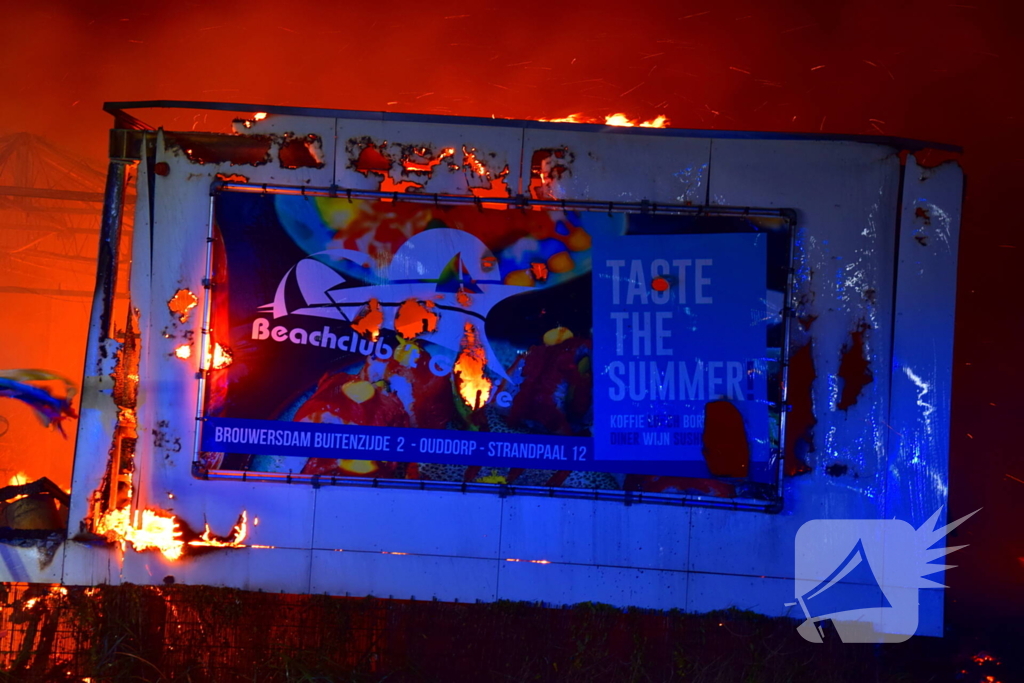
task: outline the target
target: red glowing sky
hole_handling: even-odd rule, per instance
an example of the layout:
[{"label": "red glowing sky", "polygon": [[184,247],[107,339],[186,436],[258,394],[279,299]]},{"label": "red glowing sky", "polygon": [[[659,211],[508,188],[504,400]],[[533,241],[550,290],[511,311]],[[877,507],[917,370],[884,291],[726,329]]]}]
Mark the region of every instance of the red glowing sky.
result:
[{"label": "red glowing sky", "polygon": [[[1024,557],[1024,530],[1003,528],[994,520],[1020,518],[1024,471],[1020,448],[1006,424],[1020,422],[1022,373],[1010,352],[1024,331],[1016,292],[1021,222],[1012,202],[1019,194],[1023,153],[1018,86],[1024,81],[1024,64],[1015,40],[1020,17],[1013,0],[890,1],[685,0],[678,2],[471,2],[311,3],[222,2],[218,3],[64,2],[7,4],[0,22],[0,135],[29,130],[102,165],[110,118],[101,111],[102,101],[154,99],[203,100],[517,118],[557,117],[580,111],[595,117],[618,111],[646,119],[665,113],[676,127],[896,135],[963,144],[969,180],[961,253],[952,444],[952,507],[956,515],[984,506],[991,521],[966,524],[957,542],[970,542],[977,555],[949,576],[954,588],[1004,579],[977,593],[996,606],[1024,585],[1015,557]],[[180,113],[168,126],[187,129],[203,123]]]}]

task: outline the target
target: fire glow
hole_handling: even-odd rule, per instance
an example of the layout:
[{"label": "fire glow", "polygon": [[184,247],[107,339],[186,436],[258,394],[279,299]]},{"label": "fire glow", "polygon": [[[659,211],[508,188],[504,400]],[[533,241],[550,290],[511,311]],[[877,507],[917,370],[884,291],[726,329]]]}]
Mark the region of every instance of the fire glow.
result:
[{"label": "fire glow", "polygon": [[238,522],[226,538],[215,537],[207,523],[203,533],[197,540],[183,541],[184,532],[177,518],[162,511],[145,509],[130,511],[129,506],[106,511],[95,524],[94,532],[119,544],[123,552],[129,543],[136,552],[157,550],[168,560],[175,561],[181,558],[187,547],[236,548],[247,547],[242,543],[247,535],[247,512],[243,510]]},{"label": "fire glow", "polygon": [[243,511],[238,522],[233,528],[230,536],[226,539],[219,539],[213,535],[208,523],[205,524],[205,529],[199,540],[189,542],[188,546],[223,547],[239,548],[246,547],[242,543],[247,535],[247,511]]},{"label": "fire glow", "polygon": [[233,361],[232,354],[219,343],[213,343],[210,351],[208,355],[210,369],[219,370],[228,367]]},{"label": "fire glow", "polygon": [[138,510],[132,515],[127,506],[105,512],[95,525],[95,532],[120,545],[123,552],[129,543],[137,551],[158,550],[169,560],[174,561],[180,558],[184,549],[184,543],[181,539],[182,532],[175,517],[150,510]]},{"label": "fire glow", "polygon": [[626,114],[620,112],[606,115],[603,120],[585,115],[581,113],[574,113],[562,118],[547,119],[541,118],[540,121],[560,123],[581,123],[596,124],[603,123],[608,126],[654,128],[666,128],[671,123],[665,115],[659,115],[653,119],[649,120],[632,119]]},{"label": "fire glow", "polygon": [[487,359],[476,328],[470,323],[466,323],[460,350],[454,366],[454,373],[457,379],[456,385],[461,396],[470,409],[475,410],[486,404],[489,398],[491,390],[491,381],[483,374]]}]

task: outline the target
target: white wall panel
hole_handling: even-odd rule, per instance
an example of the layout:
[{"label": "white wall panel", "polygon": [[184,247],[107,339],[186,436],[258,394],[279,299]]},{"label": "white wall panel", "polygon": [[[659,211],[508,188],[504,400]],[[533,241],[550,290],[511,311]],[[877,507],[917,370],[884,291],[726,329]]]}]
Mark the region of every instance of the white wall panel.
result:
[{"label": "white wall panel", "polygon": [[567,169],[549,188],[553,199],[635,202],[646,200],[655,203],[666,203],[702,205],[706,199],[711,141],[707,139],[645,135],[641,132],[611,128],[598,134],[562,129],[530,129],[525,130],[523,150],[524,167],[524,195],[530,179],[530,164],[536,151],[565,149],[565,157],[556,160]]},{"label": "white wall panel", "polygon": [[497,561],[469,558],[422,555],[398,555],[375,552],[314,550],[310,593],[424,600],[436,598],[445,601],[492,601],[496,599],[497,574]]},{"label": "white wall panel", "polygon": [[495,495],[387,489],[371,489],[348,487],[325,487],[317,490],[316,517],[313,539],[313,548],[436,554],[481,558],[498,558],[502,500]]},{"label": "white wall panel", "polygon": [[539,564],[531,562],[505,562],[500,563],[498,599],[518,601],[539,601],[555,606],[589,602],[653,609],[685,609],[687,602],[687,573],[657,570],[614,567],[580,564]]},{"label": "white wall panel", "polygon": [[688,553],[691,507],[640,504],[629,506],[616,502],[570,499],[551,499],[527,496],[513,496],[505,500],[502,525],[501,557],[611,566],[683,570],[688,568]]}]

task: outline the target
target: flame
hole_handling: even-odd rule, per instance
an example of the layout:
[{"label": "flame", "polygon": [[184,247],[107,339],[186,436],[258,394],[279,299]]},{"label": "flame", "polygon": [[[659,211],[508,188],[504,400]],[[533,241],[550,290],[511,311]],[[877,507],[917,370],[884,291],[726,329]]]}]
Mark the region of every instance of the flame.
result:
[{"label": "flame", "polygon": [[[267,113],[263,112],[255,113],[251,119],[241,121],[241,124],[246,128],[251,128],[254,124],[256,122],[266,119]],[[236,120],[236,123],[240,122]]]},{"label": "flame", "polygon": [[175,517],[151,510],[136,510],[134,515],[130,515],[128,506],[112,510],[109,510],[102,515],[95,526],[95,532],[106,537],[112,541],[120,543],[123,551],[127,542],[137,551],[158,550],[169,560],[174,561],[180,558],[184,549],[184,543],[181,539],[181,531]]},{"label": "flame", "polygon": [[[29,483],[29,475],[24,472],[19,472],[12,476],[7,482],[7,486],[19,486],[26,483]],[[19,495],[7,499],[8,506],[12,502],[21,500],[29,497],[25,494],[21,494]]]},{"label": "flame", "polygon": [[541,118],[539,121],[567,123],[603,123],[610,126],[656,128],[667,128],[670,122],[666,116],[660,115],[650,120],[632,119],[624,113],[619,112],[607,115],[602,119],[590,117],[580,113],[571,114],[567,117],[550,119]]},{"label": "flame", "polygon": [[216,538],[213,534],[208,523],[205,524],[205,529],[199,540],[189,542],[188,545],[193,546],[242,548],[246,547],[242,542],[246,538],[248,530],[247,525],[247,511],[243,510],[238,522],[232,529],[231,533],[227,539]]},{"label": "flame", "polygon": [[[455,148],[444,148],[437,157],[431,158],[426,155],[430,152],[425,148],[421,148],[413,154],[402,159],[403,168],[407,172],[428,173],[432,173],[434,168],[446,158],[455,154]],[[414,157],[424,160],[422,162],[413,160]]]},{"label": "flame", "polygon": [[457,387],[462,398],[471,409],[475,410],[487,403],[491,390],[491,381],[485,377],[484,370],[486,363],[486,354],[480,341],[478,332],[472,323],[466,323],[459,353],[454,366],[454,373],[457,378]]},{"label": "flame", "polygon": [[476,154],[477,149],[468,150],[464,144],[462,147],[463,157],[463,165],[480,177],[490,179],[490,174],[486,167],[478,158]]},{"label": "flame", "polygon": [[187,542],[182,540],[183,533],[176,517],[161,511],[145,509],[130,513],[129,506],[104,512],[95,526],[94,532],[120,544],[123,551],[128,543],[137,551],[158,550],[169,560],[176,561],[183,555],[186,545],[197,547],[221,547],[242,548],[247,547],[242,543],[247,535],[247,511],[243,510],[238,521],[227,538],[214,537],[208,523],[199,539]]},{"label": "flame", "polygon": [[233,358],[230,352],[218,343],[213,343],[212,348],[209,354],[209,361],[212,369],[217,370],[223,369],[229,366],[233,362]]},{"label": "flame", "polygon": [[187,359],[191,357],[192,348],[190,344],[182,344],[175,348],[174,353],[175,356],[180,359]]},{"label": "flame", "polygon": [[29,482],[28,476],[25,472],[19,471],[9,479],[7,486],[18,486]]}]

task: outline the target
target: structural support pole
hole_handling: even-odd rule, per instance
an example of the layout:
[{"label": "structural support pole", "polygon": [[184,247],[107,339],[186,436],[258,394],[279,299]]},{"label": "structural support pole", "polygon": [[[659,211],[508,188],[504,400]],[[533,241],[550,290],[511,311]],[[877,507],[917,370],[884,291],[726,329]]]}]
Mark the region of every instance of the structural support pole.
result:
[{"label": "structural support pole", "polygon": [[92,367],[88,357],[94,350],[98,350],[97,341],[100,345],[110,337],[112,330],[112,315],[117,283],[120,245],[128,167],[131,162],[125,159],[110,159],[104,194],[104,202],[98,250],[97,275],[91,318],[91,334],[87,354],[87,373]]}]

